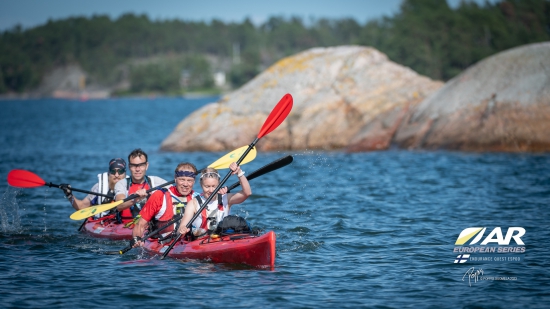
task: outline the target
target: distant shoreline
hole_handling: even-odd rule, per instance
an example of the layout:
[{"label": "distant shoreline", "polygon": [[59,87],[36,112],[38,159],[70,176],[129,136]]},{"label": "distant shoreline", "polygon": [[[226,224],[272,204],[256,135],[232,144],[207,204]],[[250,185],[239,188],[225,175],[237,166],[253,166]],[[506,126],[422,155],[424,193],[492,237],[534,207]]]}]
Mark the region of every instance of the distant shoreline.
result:
[{"label": "distant shoreline", "polygon": [[26,100],[53,99],[59,100],[78,101],[92,101],[101,100],[124,99],[145,99],[168,98],[198,99],[205,98],[219,98],[226,94],[224,93],[219,94],[197,93],[190,93],[183,95],[170,95],[166,94],[150,95],[139,95],[117,96],[111,96],[103,98],[86,98],[80,97],[68,98],[64,98],[48,96],[34,96],[26,94],[16,95],[0,95],[0,101],[19,100],[23,101]]}]

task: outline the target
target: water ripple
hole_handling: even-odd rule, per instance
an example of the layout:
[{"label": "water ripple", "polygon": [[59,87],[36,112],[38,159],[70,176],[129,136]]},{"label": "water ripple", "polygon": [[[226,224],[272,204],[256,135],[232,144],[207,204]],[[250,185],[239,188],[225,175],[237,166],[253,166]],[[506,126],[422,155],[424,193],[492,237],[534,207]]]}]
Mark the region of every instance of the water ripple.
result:
[{"label": "water ripple", "polygon": [[[401,151],[354,153],[304,151],[261,153],[245,167],[248,172],[288,154],[294,155],[294,162],[289,166],[251,181],[254,195],[244,203],[233,207],[232,212],[245,217],[253,226],[277,232],[276,266],[272,272],[239,265],[218,265],[203,261],[164,259],[135,248],[123,255],[107,254],[125,247],[128,242],[93,239],[76,232],[81,223],[68,218],[73,211],[57,188],[16,189],[0,182],[0,292],[3,308],[51,308],[164,307],[309,308],[545,308],[549,302],[550,254],[550,155]],[[107,100],[87,103],[55,100],[2,102],[3,112],[0,117],[0,175],[4,180],[11,169],[22,168],[31,170],[47,181],[70,184],[76,188],[90,189],[98,172],[105,169],[105,162],[116,156],[125,157],[133,148],[140,147],[150,154],[150,174],[170,179],[175,165],[184,160],[202,166],[213,162],[225,153],[164,153],[157,147],[183,117],[208,101],[173,99],[150,100]],[[522,238],[526,245],[525,261],[520,263],[477,263],[455,264],[454,242],[463,228],[518,226],[525,228],[526,234]],[[486,276],[518,277],[515,281],[479,281],[471,285],[462,279],[468,267],[483,268]],[[114,121],[108,116],[114,107],[129,114],[127,121]],[[33,126],[17,125],[34,118]],[[171,113],[152,113],[151,110],[171,110]],[[104,143],[105,136],[112,136],[112,143]],[[132,137],[138,131],[140,139]]]}]

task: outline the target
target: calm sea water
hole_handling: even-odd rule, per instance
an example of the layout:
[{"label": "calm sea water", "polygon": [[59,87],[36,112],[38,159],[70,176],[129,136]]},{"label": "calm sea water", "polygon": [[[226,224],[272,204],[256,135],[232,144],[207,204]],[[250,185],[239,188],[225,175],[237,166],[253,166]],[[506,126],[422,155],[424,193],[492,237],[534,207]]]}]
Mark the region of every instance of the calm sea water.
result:
[{"label": "calm sea water", "polygon": [[[90,189],[111,158],[124,157],[134,148],[141,147],[151,156],[149,174],[170,179],[176,163],[189,160],[202,168],[225,153],[165,153],[158,150],[161,142],[186,115],[216,98],[196,99],[160,98],[154,99],[124,99],[80,102],[60,100],[0,101],[0,301],[2,308],[53,308],[176,307],[217,308],[221,307],[314,308],[326,307],[427,308],[548,308],[550,300],[550,154],[479,154],[448,152],[419,152],[395,151],[349,154],[337,152],[291,152],[259,153],[257,159],[242,168],[249,172],[290,153],[295,159],[291,165],[251,181],[254,196],[232,211],[245,217],[255,226],[277,232],[277,260],[273,271],[195,261],[160,260],[135,249],[122,256],[106,255],[106,251],[118,250],[126,246],[125,242],[92,239],[76,232],[81,222],[69,220],[72,209],[58,188],[15,189],[6,185],[8,171],[18,168],[31,170],[48,182],[69,183],[75,188]],[[455,264],[454,244],[461,231],[469,227],[488,227],[485,236],[494,228],[523,227],[527,233],[521,237],[527,250],[521,262],[471,262]],[[487,278],[504,278],[508,280],[469,280],[464,276],[471,267]]]}]

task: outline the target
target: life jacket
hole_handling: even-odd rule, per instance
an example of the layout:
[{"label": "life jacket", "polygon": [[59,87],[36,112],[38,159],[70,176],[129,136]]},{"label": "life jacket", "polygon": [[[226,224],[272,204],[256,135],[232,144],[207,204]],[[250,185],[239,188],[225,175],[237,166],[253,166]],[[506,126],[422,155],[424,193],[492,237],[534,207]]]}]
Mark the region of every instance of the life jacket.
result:
[{"label": "life jacket", "polygon": [[[142,207],[146,203],[147,198],[143,199],[143,200],[127,209],[125,209],[121,212],[117,214],[119,221],[127,221],[132,219],[136,217],[139,213]],[[145,180],[141,187],[134,189],[132,187],[132,182],[131,177],[126,178],[127,182],[127,188],[128,192],[127,196],[129,196],[139,189],[144,188],[142,189],[147,189],[154,188],[156,184],[152,180],[149,176],[145,176]]]},{"label": "life jacket", "polygon": [[[181,198],[185,198],[184,200],[180,200],[180,198],[172,194],[170,190],[165,188],[159,189],[164,192],[163,204],[160,210],[150,222],[150,231],[153,231],[159,228],[165,226],[171,219],[172,221],[174,215],[179,214],[183,214],[187,205],[194,197],[198,196],[198,194],[192,190],[187,196]],[[173,231],[176,227],[175,223],[174,225],[170,226],[163,230],[162,234]],[[169,209],[173,209],[170,214]]]},{"label": "life jacket", "polygon": [[[218,222],[218,212],[224,212],[223,198],[222,194],[218,194],[218,204],[216,208],[208,212],[208,206],[204,208],[201,212],[201,221],[200,225],[197,230],[198,235],[194,235],[198,237],[207,234],[211,234],[217,226]],[[200,206],[202,206],[203,202],[200,196],[197,196],[196,198]]]},{"label": "life jacket", "polygon": [[[97,175],[98,179],[98,185],[99,193],[104,194],[110,197],[97,196],[91,201],[91,205],[96,205],[109,203],[113,201],[115,196],[114,190],[109,188],[109,176],[107,172]],[[102,212],[93,216],[96,219],[108,215],[114,210]]]}]

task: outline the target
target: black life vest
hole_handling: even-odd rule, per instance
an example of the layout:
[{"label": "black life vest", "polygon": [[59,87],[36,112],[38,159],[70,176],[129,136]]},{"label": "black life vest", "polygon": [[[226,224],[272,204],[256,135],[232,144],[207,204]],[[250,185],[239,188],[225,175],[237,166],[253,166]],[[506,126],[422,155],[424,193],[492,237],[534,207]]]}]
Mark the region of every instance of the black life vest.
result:
[{"label": "black life vest", "polygon": [[229,215],[224,218],[217,226],[213,233],[219,235],[225,235],[239,233],[252,233],[251,228],[248,222],[244,218],[234,215]]}]

